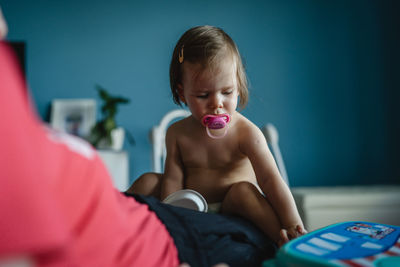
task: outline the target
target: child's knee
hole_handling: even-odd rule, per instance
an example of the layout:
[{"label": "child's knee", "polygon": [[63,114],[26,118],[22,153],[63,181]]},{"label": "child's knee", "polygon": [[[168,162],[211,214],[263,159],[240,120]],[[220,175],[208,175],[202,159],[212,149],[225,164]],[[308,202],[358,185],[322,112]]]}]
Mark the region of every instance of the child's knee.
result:
[{"label": "child's knee", "polygon": [[162,174],[153,172],[150,172],[142,174],[139,178],[140,179],[146,180],[150,182],[159,182],[161,180]]},{"label": "child's knee", "polygon": [[159,173],[144,173],[139,177],[137,181],[140,182],[147,184],[152,184],[159,183],[161,178]]},{"label": "child's knee", "polygon": [[255,185],[249,182],[243,181],[241,182],[236,183],[231,187],[230,191],[232,191],[232,195],[233,194],[238,197],[246,197],[250,195],[248,194],[253,194],[257,192],[258,191]]},{"label": "child's knee", "polygon": [[145,173],[140,176],[132,185],[128,190],[129,193],[134,193],[146,195],[152,195],[156,196],[159,190],[162,175],[157,173]]},{"label": "child's knee", "polygon": [[232,204],[238,206],[242,206],[244,201],[245,202],[250,201],[255,197],[251,197],[257,194],[259,194],[258,190],[254,184],[253,184],[249,182],[244,181],[233,184],[229,190],[225,200],[229,201]]}]

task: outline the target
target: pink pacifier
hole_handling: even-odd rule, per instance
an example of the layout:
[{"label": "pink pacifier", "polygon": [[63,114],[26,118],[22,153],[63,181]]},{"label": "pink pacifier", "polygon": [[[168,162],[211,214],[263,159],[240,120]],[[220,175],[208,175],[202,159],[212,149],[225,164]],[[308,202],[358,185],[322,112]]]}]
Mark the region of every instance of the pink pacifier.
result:
[{"label": "pink pacifier", "polygon": [[[216,139],[223,138],[227,133],[228,127],[226,127],[229,122],[231,118],[230,118],[229,114],[220,114],[216,115],[205,115],[202,119],[202,123],[206,128],[207,133],[209,137]],[[218,135],[213,134],[212,132],[215,132],[213,133],[219,132],[220,129],[224,129],[224,131],[222,134]]]}]

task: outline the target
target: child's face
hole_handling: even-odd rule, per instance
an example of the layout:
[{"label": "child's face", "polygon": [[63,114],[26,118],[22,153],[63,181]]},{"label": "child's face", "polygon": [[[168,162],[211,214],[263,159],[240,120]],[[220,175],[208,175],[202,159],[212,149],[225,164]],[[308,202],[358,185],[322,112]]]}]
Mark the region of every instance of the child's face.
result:
[{"label": "child's face", "polygon": [[213,114],[220,114],[227,113],[231,115],[235,112],[237,105],[238,95],[236,69],[236,65],[234,59],[225,59],[216,67],[211,70],[209,69],[202,70],[200,64],[193,64],[188,62],[184,62],[182,84],[180,87],[180,95],[181,101],[187,105],[195,118],[200,121],[204,115]]}]

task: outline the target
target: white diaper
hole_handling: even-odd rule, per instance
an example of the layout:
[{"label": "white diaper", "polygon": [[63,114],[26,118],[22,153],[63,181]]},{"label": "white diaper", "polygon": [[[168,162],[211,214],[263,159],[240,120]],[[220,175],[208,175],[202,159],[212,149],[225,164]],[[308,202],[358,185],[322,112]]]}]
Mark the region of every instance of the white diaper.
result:
[{"label": "white diaper", "polygon": [[211,213],[220,213],[222,204],[222,202],[217,202],[215,203],[208,203],[208,212]]}]

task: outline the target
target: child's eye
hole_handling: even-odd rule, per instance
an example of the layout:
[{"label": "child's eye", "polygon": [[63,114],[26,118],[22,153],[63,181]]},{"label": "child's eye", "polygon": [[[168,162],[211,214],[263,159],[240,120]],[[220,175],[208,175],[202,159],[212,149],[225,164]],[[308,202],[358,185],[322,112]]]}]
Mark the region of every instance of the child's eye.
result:
[{"label": "child's eye", "polygon": [[201,94],[196,96],[198,97],[196,98],[203,98],[204,99],[208,97],[208,94]]},{"label": "child's eye", "polygon": [[232,94],[233,91],[231,90],[230,91],[226,91],[222,93],[225,95],[229,95]]}]

